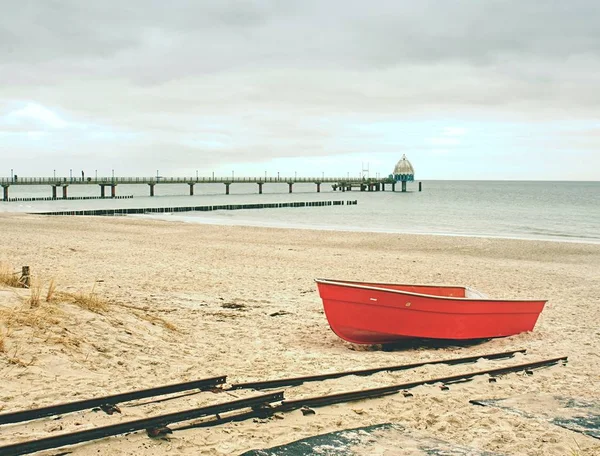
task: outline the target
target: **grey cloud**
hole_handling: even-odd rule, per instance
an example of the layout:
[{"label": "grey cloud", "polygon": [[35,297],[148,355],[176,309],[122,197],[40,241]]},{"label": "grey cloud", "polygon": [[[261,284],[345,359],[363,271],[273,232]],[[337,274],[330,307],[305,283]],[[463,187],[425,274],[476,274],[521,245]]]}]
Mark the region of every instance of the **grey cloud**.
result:
[{"label": "grey cloud", "polygon": [[[540,120],[548,118],[598,119],[600,102],[597,79],[600,69],[600,5],[596,0],[548,1],[526,0],[398,0],[212,1],[106,0],[100,3],[75,0],[0,0],[0,111],[11,103],[33,101],[59,112],[65,120],[80,125],[45,137],[53,151],[67,157],[69,148],[110,155],[121,149],[133,163],[141,157],[162,161],[161,151],[169,150],[169,159],[183,164],[198,155],[203,160],[259,160],[287,156],[314,156],[360,152],[361,144],[378,139],[342,126],[392,119],[396,121],[423,116],[489,116],[496,119]],[[20,131],[43,130],[43,125],[3,125],[0,119],[0,145]],[[114,142],[97,139],[105,132],[114,134]]]}]

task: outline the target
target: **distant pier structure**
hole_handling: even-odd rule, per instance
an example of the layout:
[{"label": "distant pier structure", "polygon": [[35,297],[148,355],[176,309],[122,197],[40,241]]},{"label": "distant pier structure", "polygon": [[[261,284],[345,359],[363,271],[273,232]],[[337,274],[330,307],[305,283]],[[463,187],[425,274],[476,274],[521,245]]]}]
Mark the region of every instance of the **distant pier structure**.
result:
[{"label": "distant pier structure", "polygon": [[[406,182],[414,182],[414,169],[412,165],[404,153],[402,157],[395,166],[393,175],[390,175],[389,178],[394,180],[394,182],[401,182],[402,192],[406,192]],[[419,185],[419,190],[421,187]]]},{"label": "distant pier structure", "polygon": [[[208,177],[160,177],[84,177],[83,172],[81,177],[19,177],[15,175],[8,178],[0,178],[0,185],[2,189],[0,201],[25,200],[21,198],[9,199],[9,187],[14,186],[51,186],[51,196],[42,199],[73,199],[68,196],[68,187],[73,185],[98,186],[100,191],[99,198],[123,198],[115,194],[118,184],[127,185],[137,184],[149,186],[149,196],[155,196],[155,185],[174,184],[185,184],[189,186],[189,195],[194,195],[194,185],[199,184],[225,184],[225,194],[230,194],[230,185],[238,183],[255,183],[259,194],[263,194],[263,184],[287,184],[288,192],[292,194],[294,184],[311,183],[315,185],[316,192],[320,192],[322,184],[329,183],[334,191],[350,191],[355,188],[365,191],[386,191],[386,185],[390,185],[392,191],[396,191],[396,183],[401,182],[401,191],[406,193],[406,182],[414,182],[414,169],[404,154],[402,158],[395,166],[394,173],[386,177],[373,178],[369,177],[327,177],[323,175],[319,177],[280,177],[278,172],[277,177],[234,177],[232,172],[232,177]],[[110,197],[106,194],[107,186],[110,190]],[[63,198],[57,196],[59,188]],[[419,192],[421,187],[419,182]]]}]

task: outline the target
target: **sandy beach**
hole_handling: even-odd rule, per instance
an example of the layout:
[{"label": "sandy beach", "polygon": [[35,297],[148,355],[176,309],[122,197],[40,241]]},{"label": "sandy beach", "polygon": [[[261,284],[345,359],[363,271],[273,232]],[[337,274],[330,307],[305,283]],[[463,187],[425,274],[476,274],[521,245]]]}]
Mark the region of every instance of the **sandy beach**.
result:
[{"label": "sandy beach", "polygon": [[[6,214],[0,216],[0,262],[16,271],[28,264],[35,282],[41,285],[41,304],[33,309],[27,302],[31,290],[0,286],[0,413],[225,374],[229,383],[349,370],[526,348],[529,353],[510,359],[459,366],[435,365],[408,371],[316,382],[285,390],[289,399],[386,385],[568,355],[569,364],[540,370],[531,375],[511,373],[490,384],[484,377],[452,386],[448,392],[434,386],[415,387],[412,398],[398,394],[377,399],[317,408],[315,416],[293,411],[268,420],[254,420],[175,432],[168,441],[149,439],[144,432],[96,441],[71,448],[72,455],[232,455],[258,448],[265,448],[322,433],[383,423],[396,423],[412,431],[458,445],[504,455],[600,455],[600,441],[540,419],[527,418],[498,409],[471,405],[468,400],[524,396],[543,404],[555,395],[598,401],[600,392],[600,245],[534,241],[215,226],[128,218],[67,218]],[[344,343],[329,328],[314,281],[318,277],[354,280],[470,286],[495,298],[548,298],[548,303],[533,332],[466,346],[439,347],[426,345],[388,351]],[[217,394],[209,392],[141,407],[122,406],[121,416],[86,411],[19,425],[0,426],[0,445],[49,436],[246,397],[257,393],[237,391]],[[97,296],[108,303],[107,309],[86,310],[65,297],[79,294]],[[387,445],[369,454],[417,454],[411,449]],[[52,302],[44,301],[51,279],[57,286]]]}]

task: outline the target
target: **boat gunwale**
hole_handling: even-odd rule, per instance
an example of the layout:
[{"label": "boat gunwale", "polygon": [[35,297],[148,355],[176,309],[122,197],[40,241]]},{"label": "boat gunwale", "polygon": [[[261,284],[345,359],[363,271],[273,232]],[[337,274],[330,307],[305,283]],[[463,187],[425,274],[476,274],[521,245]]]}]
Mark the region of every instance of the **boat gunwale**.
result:
[{"label": "boat gunwale", "polygon": [[[501,299],[454,297],[434,295],[384,288],[364,285],[360,285],[356,282],[342,281],[338,281],[330,279],[320,279],[316,278],[314,282],[325,284],[343,286],[353,288],[388,292],[403,295],[407,295],[445,300],[450,300],[462,302],[482,302],[520,302],[529,303],[540,302],[547,303],[548,300],[542,299],[531,299],[527,300],[521,299]],[[466,290],[469,289],[477,291],[468,287],[449,285],[425,285],[386,283],[377,283],[377,285],[415,286],[445,288],[461,288]]]}]

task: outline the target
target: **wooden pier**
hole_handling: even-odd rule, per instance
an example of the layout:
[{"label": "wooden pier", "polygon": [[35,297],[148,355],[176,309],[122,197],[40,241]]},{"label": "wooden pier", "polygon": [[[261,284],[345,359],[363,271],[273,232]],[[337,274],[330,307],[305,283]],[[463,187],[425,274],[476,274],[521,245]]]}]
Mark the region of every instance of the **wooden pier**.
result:
[{"label": "wooden pier", "polygon": [[[230,185],[238,183],[246,184],[251,183],[257,184],[257,194],[262,194],[264,184],[287,184],[289,193],[293,193],[293,186],[297,183],[311,183],[315,185],[316,192],[321,192],[321,184],[331,184],[334,191],[338,190],[343,192],[358,188],[362,191],[385,191],[388,184],[391,190],[395,192],[396,182],[392,177],[384,178],[319,177],[263,177],[257,178],[245,177],[109,177],[19,177],[15,176],[11,178],[0,178],[0,185],[3,190],[2,201],[10,201],[8,189],[12,186],[51,186],[51,195],[48,199],[68,199],[68,187],[72,185],[85,186],[98,186],[100,191],[99,198],[117,198],[117,185],[148,185],[150,196],[155,196],[155,186],[163,184],[183,184],[189,186],[189,195],[194,195],[194,187],[198,184],[223,184],[225,188],[225,194],[230,194]],[[61,190],[62,198],[57,197],[59,187]],[[107,186],[110,190],[110,195],[107,195]]]}]

